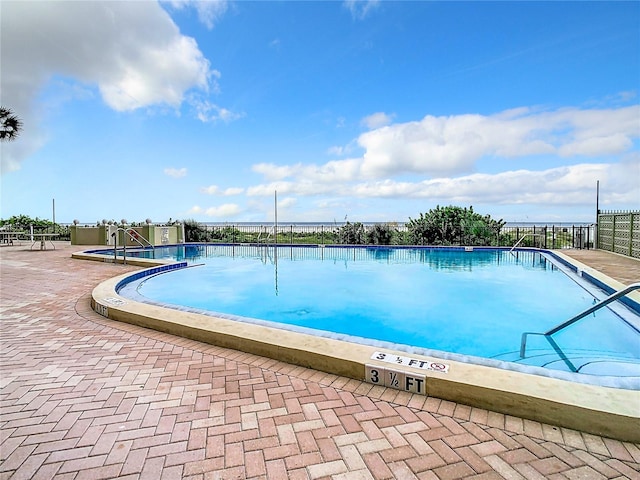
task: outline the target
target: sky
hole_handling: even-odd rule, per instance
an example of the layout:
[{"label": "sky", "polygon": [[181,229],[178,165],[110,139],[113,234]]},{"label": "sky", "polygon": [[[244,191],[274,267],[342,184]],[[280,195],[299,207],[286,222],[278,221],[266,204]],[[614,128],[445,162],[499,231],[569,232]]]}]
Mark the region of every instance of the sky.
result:
[{"label": "sky", "polygon": [[24,122],[17,140],[1,142],[1,219],[24,215],[66,223],[94,224],[103,220],[162,223],[171,220],[195,220],[199,222],[273,222],[277,208],[277,222],[405,222],[440,205],[472,206],[476,212],[511,222],[595,222],[596,203],[603,210],[640,210],[640,2],[550,1],[541,2],[315,1],[21,1],[0,1],[0,102]]}]

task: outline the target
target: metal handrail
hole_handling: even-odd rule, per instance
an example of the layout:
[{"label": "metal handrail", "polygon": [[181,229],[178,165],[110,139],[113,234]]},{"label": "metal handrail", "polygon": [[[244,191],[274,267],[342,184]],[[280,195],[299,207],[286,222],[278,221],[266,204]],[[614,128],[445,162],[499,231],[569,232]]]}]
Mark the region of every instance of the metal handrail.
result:
[{"label": "metal handrail", "polygon": [[[140,238],[144,239],[152,249],[154,253],[154,259],[155,257],[155,246],[151,244],[148,240],[143,237],[139,235],[135,236],[131,234],[131,231],[138,233],[135,229],[131,227],[127,228],[118,227],[111,235],[114,239],[114,264],[117,259],[117,233],[121,231],[126,235],[128,234],[131,239],[136,241],[143,249],[146,246],[140,242],[139,239]],[[126,238],[123,244],[123,263],[126,264]]]},{"label": "metal handrail", "polygon": [[590,307],[564,322],[561,323],[545,332],[524,332],[521,337],[520,358],[525,358],[526,340],[528,335],[541,335],[550,339],[550,336],[577,322],[588,315],[613,302],[635,290],[640,290],[640,282],[629,285],[623,289],[615,292],[600,302]]},{"label": "metal handrail", "polygon": [[[131,240],[136,241],[142,248],[146,248],[144,244],[140,242],[140,239],[144,240],[147,244],[149,246],[153,249],[155,250],[155,248],[153,244],[143,236],[139,235],[135,229],[136,228],[130,227],[124,230],[124,232],[130,236]],[[137,234],[135,235],[134,235],[130,232],[134,232]]]},{"label": "metal handrail", "polygon": [[260,232],[256,240],[256,243],[261,243],[262,234],[265,233],[266,235],[266,237],[264,241],[265,244],[268,243],[268,242],[271,237],[271,231],[268,230],[266,226],[263,226],[263,230],[261,231]]},{"label": "metal handrail", "polygon": [[545,236],[545,234],[525,233],[512,247],[509,251],[511,254],[515,248],[528,236]]}]

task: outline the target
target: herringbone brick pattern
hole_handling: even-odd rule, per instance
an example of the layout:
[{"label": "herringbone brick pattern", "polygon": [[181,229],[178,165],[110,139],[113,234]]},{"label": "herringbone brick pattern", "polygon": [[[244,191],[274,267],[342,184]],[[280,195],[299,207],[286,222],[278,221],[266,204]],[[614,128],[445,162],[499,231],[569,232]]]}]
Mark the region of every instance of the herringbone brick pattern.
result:
[{"label": "herringbone brick pattern", "polygon": [[133,267],[72,260],[69,253],[75,249],[60,241],[56,251],[29,251],[20,246],[0,249],[1,286],[0,441],[0,479],[221,479],[503,479],[595,479],[640,478],[640,446],[560,428],[449,402],[372,386],[364,383],[104,319],[90,310],[89,293],[97,283]]}]

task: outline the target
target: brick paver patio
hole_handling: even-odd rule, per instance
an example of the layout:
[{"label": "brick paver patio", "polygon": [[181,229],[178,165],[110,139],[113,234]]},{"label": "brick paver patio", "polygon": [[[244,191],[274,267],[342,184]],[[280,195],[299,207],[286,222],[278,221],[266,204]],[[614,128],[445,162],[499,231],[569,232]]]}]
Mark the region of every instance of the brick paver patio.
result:
[{"label": "brick paver patio", "polygon": [[456,479],[589,479],[640,478],[640,445],[608,439],[423,396],[412,395],[120,323],[103,318],[90,309],[90,292],[100,281],[135,268],[70,259],[70,253],[80,249],[58,241],[56,250],[30,251],[26,245],[0,248],[1,289],[0,438],[0,479],[237,479]]}]

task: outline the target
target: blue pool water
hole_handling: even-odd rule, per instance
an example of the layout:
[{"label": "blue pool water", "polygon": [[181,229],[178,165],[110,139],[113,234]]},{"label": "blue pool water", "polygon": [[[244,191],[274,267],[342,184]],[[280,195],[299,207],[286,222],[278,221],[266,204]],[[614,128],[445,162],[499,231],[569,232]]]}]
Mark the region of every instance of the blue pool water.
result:
[{"label": "blue pool water", "polygon": [[[599,375],[634,376],[640,374],[640,335],[634,326],[636,313],[621,307],[614,311],[604,308],[552,337],[571,362],[567,364],[542,336],[529,336],[526,359],[518,357],[521,336],[524,331],[543,332],[593,305],[594,297],[603,298],[607,295],[576,276],[572,279],[563,267],[543,252],[527,251],[510,252],[496,249],[448,249],[410,248],[278,247],[194,245],[156,249],[155,257],[185,260],[196,266],[146,278],[124,285],[119,294],[138,300],[218,313],[243,319],[274,322],[285,328],[312,329],[321,335],[346,336],[351,340],[397,347],[418,353],[435,351],[521,363],[560,370]],[[149,256],[148,250],[135,255]]]}]

